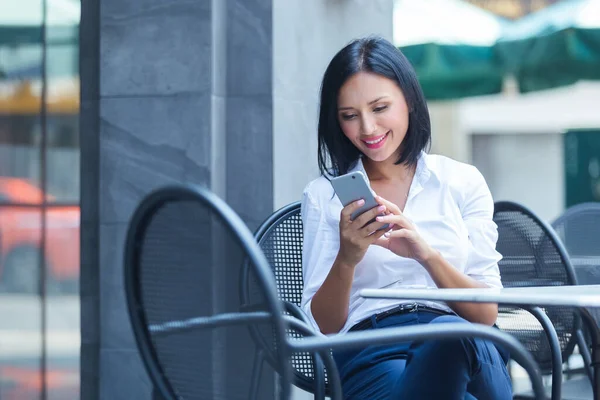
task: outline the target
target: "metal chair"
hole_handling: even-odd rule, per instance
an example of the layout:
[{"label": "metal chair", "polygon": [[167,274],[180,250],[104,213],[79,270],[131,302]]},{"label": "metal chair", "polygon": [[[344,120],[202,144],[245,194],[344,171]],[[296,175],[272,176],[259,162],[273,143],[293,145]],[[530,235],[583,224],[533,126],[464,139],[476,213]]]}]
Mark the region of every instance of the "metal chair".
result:
[{"label": "metal chair", "polygon": [[[297,202],[284,207],[269,217],[258,229],[255,236],[268,261],[276,282],[278,296],[285,305],[287,313],[300,320],[307,322],[307,318],[300,308],[303,286],[302,263],[302,254],[303,232],[300,204]],[[329,378],[332,374],[325,375],[322,367],[317,360],[313,359],[310,352],[297,353],[292,359],[293,373],[293,384],[298,387],[313,394],[315,399],[323,399],[325,395],[329,396],[337,394]],[[240,294],[243,304],[250,304],[254,301],[252,295],[254,282],[251,269],[246,269],[242,272]],[[374,343],[378,335],[387,335],[386,331],[355,332],[342,335],[331,340],[341,343],[349,339],[360,338],[366,343]],[[257,349],[269,361],[269,336],[264,336],[256,339]],[[422,327],[409,328],[415,332],[415,337],[423,340],[430,337],[429,333],[423,335]],[[290,331],[289,334],[301,343],[307,339],[300,340],[301,332]],[[407,328],[396,328],[388,330],[400,333],[406,332]],[[487,332],[494,331],[500,334],[504,334],[497,329],[485,327]],[[512,354],[515,359],[521,358],[519,354]],[[548,320],[541,315],[540,318],[548,324]],[[449,332],[439,332],[444,337]],[[323,376],[325,380],[325,389],[323,390]],[[546,396],[540,392],[539,396]]]},{"label": "metal chair", "polygon": [[[503,257],[499,264],[503,285],[509,287],[557,286],[576,284],[576,279],[567,253],[552,228],[527,208],[514,202],[503,201],[495,203],[494,220],[498,226],[498,236],[497,249]],[[565,307],[549,307],[543,308],[556,330],[558,337],[558,347],[549,342],[543,328],[530,316],[512,307],[500,307],[499,312],[498,324],[502,330],[509,332],[516,337],[531,353],[545,374],[552,373],[552,389],[554,394],[562,385],[562,360],[566,360],[572,353],[579,336],[581,323],[578,313],[574,309]],[[569,387],[562,389],[562,396],[570,398]],[[530,394],[525,393],[515,396],[519,398],[529,398]]]},{"label": "metal chair", "polygon": [[[275,278],[278,297],[283,303],[287,313],[309,325],[308,318],[300,307],[303,287],[302,259],[303,232],[300,211],[300,202],[289,205],[272,214],[267,220],[262,223],[255,234],[256,239],[267,259]],[[292,361],[294,376],[294,386],[314,394],[316,399],[322,400],[327,396],[331,396],[331,387],[327,383],[326,373],[321,363],[308,352],[293,354]],[[240,291],[240,297],[245,304],[254,302],[251,288],[255,286],[248,269],[244,269],[242,273]],[[257,352],[265,348],[270,338],[257,336]],[[303,336],[300,332],[290,331],[289,336],[299,339]],[[269,352],[263,352],[266,356]]]},{"label": "metal chair", "polygon": [[[263,256],[246,226],[226,204],[206,189],[187,186],[173,186],[160,189],[147,196],[137,208],[130,222],[125,251],[124,277],[128,309],[135,338],[146,368],[157,392],[166,400],[191,399],[246,398],[251,378],[252,361],[239,356],[253,346],[247,327],[256,326],[270,331],[275,343],[287,343],[281,305],[276,296],[275,284]],[[237,281],[227,277],[231,273],[236,274],[245,259],[253,270],[260,296],[260,308],[252,312],[240,312],[236,293]],[[279,369],[281,397],[286,399],[290,391],[289,346],[283,345],[270,350]]]},{"label": "metal chair", "polygon": [[[600,203],[589,202],[580,204],[573,206],[568,209],[551,224],[567,250],[569,257],[574,268],[576,277],[579,283],[593,284],[600,283]],[[600,324],[600,310],[595,309],[588,310],[594,315],[596,322]]]},{"label": "metal chair", "polygon": [[600,202],[589,202],[575,205],[569,208],[551,224],[552,226],[563,243],[571,258],[576,257],[600,257]]}]

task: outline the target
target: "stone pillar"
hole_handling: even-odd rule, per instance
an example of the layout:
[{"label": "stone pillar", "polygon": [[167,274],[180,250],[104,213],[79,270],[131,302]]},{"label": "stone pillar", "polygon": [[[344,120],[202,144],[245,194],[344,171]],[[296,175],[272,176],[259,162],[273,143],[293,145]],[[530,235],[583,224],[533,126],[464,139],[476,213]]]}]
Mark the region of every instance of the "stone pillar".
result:
[{"label": "stone pillar", "polygon": [[[141,199],[152,190],[166,184],[187,182],[207,186],[231,204],[253,230],[273,209],[272,112],[272,35],[271,0],[176,0],[167,2],[156,0],[83,0],[80,30],[81,112],[81,309],[82,338],[81,357],[81,398],[109,400],[150,399],[152,388],[135,345],[127,313],[123,287],[123,259],[125,234],[130,216]],[[218,279],[224,291],[237,291],[237,282]],[[235,356],[252,358],[254,349],[247,345]],[[231,388],[223,388],[226,398],[238,398]],[[274,390],[272,384],[260,398],[269,398]],[[223,274],[235,274],[224,269]]]}]

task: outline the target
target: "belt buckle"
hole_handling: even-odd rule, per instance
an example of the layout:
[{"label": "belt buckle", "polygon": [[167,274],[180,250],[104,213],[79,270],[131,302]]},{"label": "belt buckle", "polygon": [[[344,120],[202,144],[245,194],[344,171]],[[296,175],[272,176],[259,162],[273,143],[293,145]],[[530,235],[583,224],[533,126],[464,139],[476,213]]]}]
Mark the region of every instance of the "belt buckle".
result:
[{"label": "belt buckle", "polygon": [[417,312],[419,307],[417,303],[411,303],[402,306],[402,311],[406,311],[410,313]]}]

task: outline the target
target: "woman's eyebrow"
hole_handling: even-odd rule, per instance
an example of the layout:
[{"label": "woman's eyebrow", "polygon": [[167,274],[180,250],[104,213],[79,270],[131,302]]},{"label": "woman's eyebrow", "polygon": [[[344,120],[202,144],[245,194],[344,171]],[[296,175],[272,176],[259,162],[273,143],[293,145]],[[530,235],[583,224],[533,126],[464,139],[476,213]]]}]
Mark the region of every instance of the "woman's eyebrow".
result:
[{"label": "woman's eyebrow", "polygon": [[[371,105],[378,102],[379,101],[389,96],[381,96],[369,102],[368,105]],[[339,106],[338,111],[349,110],[353,108],[351,107],[340,107]]]},{"label": "woman's eyebrow", "polygon": [[367,104],[371,105],[387,97],[387,96],[383,95],[385,96],[381,96],[370,102]]}]

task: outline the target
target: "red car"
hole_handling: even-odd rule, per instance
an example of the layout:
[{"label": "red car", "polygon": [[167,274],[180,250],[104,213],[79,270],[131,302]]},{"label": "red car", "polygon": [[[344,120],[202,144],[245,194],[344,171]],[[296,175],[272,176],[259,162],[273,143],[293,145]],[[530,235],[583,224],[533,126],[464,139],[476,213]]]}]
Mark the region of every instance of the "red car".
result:
[{"label": "red car", "polygon": [[[22,178],[0,177],[0,290],[14,293],[37,293],[39,289],[39,258],[41,254],[42,224],[41,206],[43,194],[39,188]],[[79,277],[80,237],[80,207],[75,205],[52,205],[53,198],[47,195],[45,263],[47,288],[50,293],[76,288]]]}]

